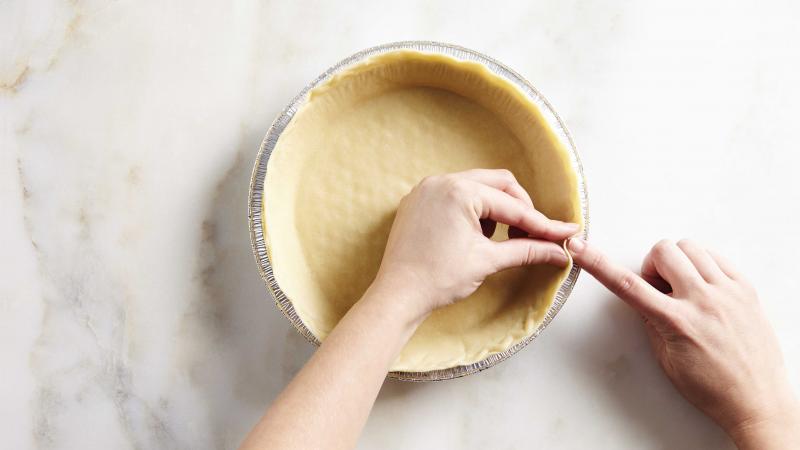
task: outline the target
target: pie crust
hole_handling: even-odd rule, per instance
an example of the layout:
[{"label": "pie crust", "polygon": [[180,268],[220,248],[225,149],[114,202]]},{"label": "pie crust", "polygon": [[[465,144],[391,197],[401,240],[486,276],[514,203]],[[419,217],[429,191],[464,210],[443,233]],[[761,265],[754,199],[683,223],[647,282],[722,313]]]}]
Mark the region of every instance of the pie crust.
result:
[{"label": "pie crust", "polygon": [[[268,162],[264,186],[263,229],[274,276],[304,325],[322,341],[371,283],[377,271],[398,202],[424,176],[480,168],[508,168],[530,194],[537,209],[553,219],[583,223],[577,176],[568,153],[535,104],[512,84],[491,72],[482,64],[430,53],[402,50],[376,55],[339,73],[311,91],[278,140]],[[418,329],[391,367],[393,371],[421,372],[475,363],[490,355],[503,352],[533,333],[544,317],[569,270],[540,265],[509,270],[490,276],[472,296],[434,312]],[[506,228],[500,225],[492,239],[505,239]]]}]

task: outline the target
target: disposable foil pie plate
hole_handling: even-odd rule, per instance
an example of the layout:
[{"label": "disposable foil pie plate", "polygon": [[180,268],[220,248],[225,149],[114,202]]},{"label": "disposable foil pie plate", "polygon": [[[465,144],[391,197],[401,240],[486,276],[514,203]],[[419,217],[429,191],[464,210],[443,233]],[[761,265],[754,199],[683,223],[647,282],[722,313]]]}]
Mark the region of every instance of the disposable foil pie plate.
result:
[{"label": "disposable foil pie plate", "polygon": [[[381,45],[363,50],[341,61],[327,70],[309,84],[288,104],[271,125],[259,149],[250,181],[248,213],[250,237],[253,251],[260,274],[278,307],[297,330],[309,341],[316,345],[321,343],[306,326],[296,312],[290,299],[285,295],[274,276],[270,260],[270,252],[262,229],[262,206],[267,164],[279,138],[296,113],[305,102],[310,91],[338,73],[375,55],[401,50],[409,50],[444,55],[463,61],[479,62],[495,74],[512,83],[537,106],[563,147],[568,150],[571,165],[577,178],[581,210],[584,218],[583,238],[587,237],[589,218],[587,191],[583,171],[575,145],[566,127],[547,100],[523,77],[499,62],[478,52],[454,45],[427,41],[406,41]],[[503,352],[493,354],[475,363],[422,372],[395,371],[389,373],[389,377],[405,381],[434,381],[451,379],[472,374],[493,366],[510,357],[536,338],[550,323],[562,307],[572,290],[578,277],[581,268],[574,264],[571,270],[558,289],[552,303],[538,327],[527,337]]]}]

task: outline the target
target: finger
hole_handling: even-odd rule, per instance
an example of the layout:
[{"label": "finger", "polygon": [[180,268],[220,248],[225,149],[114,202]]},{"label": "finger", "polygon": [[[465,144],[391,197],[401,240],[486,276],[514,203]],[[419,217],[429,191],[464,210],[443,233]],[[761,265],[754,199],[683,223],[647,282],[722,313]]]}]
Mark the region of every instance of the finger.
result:
[{"label": "finger", "polygon": [[474,169],[454,174],[456,175],[498,189],[505,192],[513,197],[523,201],[529,206],[533,207],[533,202],[527,191],[521,186],[511,171],[504,169]]},{"label": "finger", "polygon": [[575,263],[588,272],[612,292],[640,313],[650,318],[659,319],[667,317],[670,312],[671,301],[665,296],[633,272],[612,262],[601,252],[586,241],[579,238],[570,238],[567,245]]},{"label": "finger", "polygon": [[647,265],[643,264],[641,270],[641,277],[652,286],[661,292],[665,294],[669,294],[672,292],[672,288],[657,272],[652,264]]},{"label": "finger", "polygon": [[498,242],[492,242],[491,245],[494,264],[497,271],[504,270],[510,268],[535,264],[548,264],[560,267],[566,267],[570,260],[562,247],[552,242],[535,239],[524,238],[522,239],[514,239]]},{"label": "finger", "polygon": [[731,262],[726,258],[721,255],[715,251],[711,249],[707,249],[707,251],[723,273],[729,278],[735,280],[743,280],[744,278],[740,271],[735,268]]},{"label": "finger", "polygon": [[673,292],[679,296],[695,289],[705,282],[686,254],[674,243],[668,240],[662,240],[655,245],[645,258],[642,265],[642,272],[649,275],[656,274],[668,283],[671,287]]},{"label": "finger", "polygon": [[640,273],[641,273],[641,277],[651,285],[664,294],[671,294],[673,290],[667,281],[663,279],[656,269],[652,259],[646,256],[643,261]]},{"label": "finger", "polygon": [[682,239],[676,244],[689,259],[705,281],[711,283],[717,282],[727,277],[716,262],[706,250],[698,244],[688,239]]},{"label": "finger", "polygon": [[478,210],[479,217],[492,219],[521,229],[533,237],[553,241],[564,239],[576,233],[579,229],[579,225],[549,219],[540,212],[512,197],[504,192],[485,185],[476,183]]}]

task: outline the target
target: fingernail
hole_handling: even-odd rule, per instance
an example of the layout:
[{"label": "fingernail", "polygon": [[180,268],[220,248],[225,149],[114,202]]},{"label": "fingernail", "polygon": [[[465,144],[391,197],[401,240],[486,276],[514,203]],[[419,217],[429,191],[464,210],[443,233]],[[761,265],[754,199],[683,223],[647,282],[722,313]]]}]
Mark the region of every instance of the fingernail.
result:
[{"label": "fingernail", "polygon": [[568,222],[561,222],[561,226],[566,230],[570,232],[575,233],[580,229],[580,225],[576,223]]},{"label": "fingernail", "polygon": [[586,242],[582,239],[578,237],[573,237],[568,239],[567,246],[569,250],[573,253],[577,253],[582,252],[586,245]]},{"label": "fingernail", "polygon": [[563,248],[558,248],[558,250],[553,250],[553,261],[562,267],[566,266],[570,260],[569,256],[565,253]]}]

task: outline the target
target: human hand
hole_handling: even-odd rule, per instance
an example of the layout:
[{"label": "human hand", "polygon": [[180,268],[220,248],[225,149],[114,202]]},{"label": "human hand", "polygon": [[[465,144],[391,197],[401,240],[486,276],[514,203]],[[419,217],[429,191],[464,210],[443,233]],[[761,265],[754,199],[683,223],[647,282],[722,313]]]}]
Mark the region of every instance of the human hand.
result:
[{"label": "human hand", "polygon": [[[512,267],[541,263],[565,266],[568,262],[568,257],[560,246],[552,241],[562,240],[579,231],[579,225],[549,219],[534,209],[531,199],[509,170],[474,169],[468,171],[425,178],[404,197],[398,209],[389,237],[379,272],[373,285],[391,285],[391,291],[410,290],[417,294],[406,296],[410,310],[417,317],[423,317],[436,308],[449,304],[474,292],[488,275]],[[506,223],[532,236],[499,242],[490,240],[482,231],[480,219]]]},{"label": "human hand", "polygon": [[730,264],[718,255],[686,239],[676,243],[662,241],[655,245],[643,262],[640,276],[613,263],[589,243],[579,239],[570,239],[568,246],[575,262],[641,314],[656,357],[667,376],[685,398],[721,425],[741,448],[796,448],[800,443],[800,408],[789,383],[777,340],[759,304],[755,290]]}]

